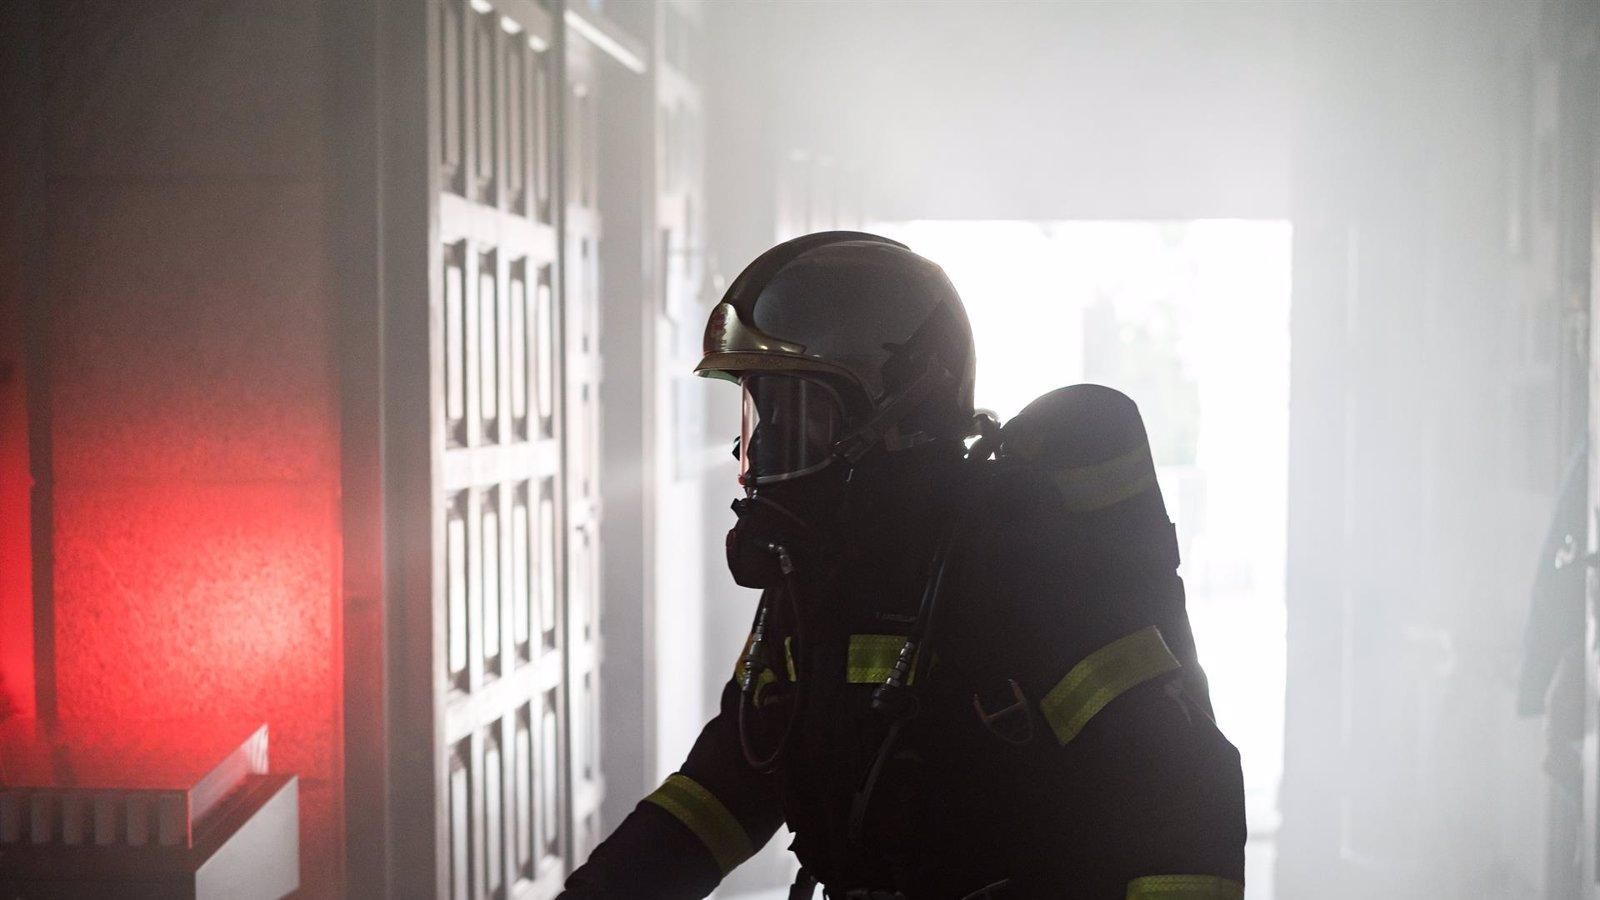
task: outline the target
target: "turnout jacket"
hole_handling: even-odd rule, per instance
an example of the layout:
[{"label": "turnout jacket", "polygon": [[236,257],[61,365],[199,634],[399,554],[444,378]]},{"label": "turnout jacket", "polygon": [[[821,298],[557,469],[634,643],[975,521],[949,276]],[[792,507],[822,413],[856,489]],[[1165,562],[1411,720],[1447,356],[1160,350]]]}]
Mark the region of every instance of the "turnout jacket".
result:
[{"label": "turnout jacket", "polygon": [[[833,896],[902,896],[911,900],[957,900],[971,895],[1004,898],[1241,898],[1245,825],[1239,755],[1214,724],[1186,613],[1176,545],[1145,450],[1137,472],[1149,468],[1150,482],[1137,492],[1126,474],[1082,471],[1115,493],[1090,504],[1062,486],[1061,474],[1025,465],[990,464],[970,502],[956,504],[950,485],[969,476],[954,468],[930,490],[901,490],[869,516],[837,570],[789,603],[776,596],[753,698],[742,697],[737,672],[682,767],[634,810],[567,881],[567,900],[701,898],[787,824],[798,860]],[[949,564],[949,586],[941,598],[907,716],[887,717],[871,703],[910,631],[942,524],[959,526]],[[760,757],[790,734],[786,751],[773,772],[752,768],[739,738],[741,703],[750,743]]]}]

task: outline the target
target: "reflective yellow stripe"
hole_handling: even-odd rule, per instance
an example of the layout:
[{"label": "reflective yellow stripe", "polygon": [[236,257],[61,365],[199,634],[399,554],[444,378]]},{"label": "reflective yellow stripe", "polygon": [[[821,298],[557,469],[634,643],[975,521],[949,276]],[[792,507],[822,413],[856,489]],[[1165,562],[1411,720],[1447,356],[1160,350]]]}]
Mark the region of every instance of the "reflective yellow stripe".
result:
[{"label": "reflective yellow stripe", "polygon": [[[907,638],[903,635],[881,634],[857,634],[850,636],[847,654],[846,682],[857,684],[880,683],[888,677]],[[798,679],[791,638],[785,637],[784,642],[785,663],[790,683]],[[743,679],[743,667],[751,641],[747,639],[744,651],[737,660],[733,674],[734,681]],[[763,668],[758,676],[758,687],[777,680],[775,674],[769,669]]]},{"label": "reflective yellow stripe", "polygon": [[1104,462],[1089,466],[1059,469],[1052,473],[1052,479],[1060,492],[1068,510],[1074,512],[1088,512],[1114,506],[1156,486],[1157,480],[1154,464],[1148,447],[1141,446],[1132,451]]},{"label": "reflective yellow stripe", "polygon": [[1161,875],[1136,878],[1127,885],[1126,900],[1243,900],[1244,886],[1240,883],[1221,877],[1205,875]]},{"label": "reflective yellow stripe", "polygon": [[[757,676],[754,688],[754,699],[757,706],[762,705],[762,689],[778,681],[777,674],[769,668],[762,667]],[[736,661],[731,679],[737,683],[742,683],[744,676],[744,668],[752,638],[747,638],[744,649]],[[784,645],[786,667],[790,684],[796,681],[796,668],[792,652],[791,638],[785,636]]]},{"label": "reflective yellow stripe", "polygon": [[846,676],[847,683],[858,684],[881,683],[888,677],[906,640],[904,635],[856,634],[849,637]]},{"label": "reflective yellow stripe", "polygon": [[736,660],[733,670],[733,680],[737,682],[742,681],[744,674],[744,667],[749,651],[754,639],[753,632],[747,638]]},{"label": "reflective yellow stripe", "polygon": [[1041,701],[1041,711],[1062,745],[1070,742],[1096,714],[1113,700],[1136,685],[1181,667],[1155,626],[1149,626],[1113,642],[1091,654],[1076,665]]},{"label": "reflective yellow stripe", "polygon": [[777,682],[777,675],[769,669],[762,669],[756,679],[753,691],[753,703],[758,707],[765,705],[763,695],[764,689]]},{"label": "reflective yellow stripe", "polygon": [[654,792],[646,797],[645,801],[661,807],[688,827],[708,849],[724,876],[755,853],[755,849],[748,835],[733,814],[709,791],[693,780],[680,774],[673,774]]}]

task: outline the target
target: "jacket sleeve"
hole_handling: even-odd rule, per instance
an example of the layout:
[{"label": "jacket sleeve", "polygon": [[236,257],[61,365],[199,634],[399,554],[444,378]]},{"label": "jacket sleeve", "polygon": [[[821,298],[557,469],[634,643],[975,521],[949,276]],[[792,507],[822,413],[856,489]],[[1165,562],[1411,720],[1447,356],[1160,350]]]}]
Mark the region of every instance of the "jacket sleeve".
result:
[{"label": "jacket sleeve", "polygon": [[1034,792],[1037,843],[1025,851],[1038,864],[1021,879],[1031,888],[1061,896],[1093,898],[1160,898],[1164,900],[1241,900],[1243,893],[1246,830],[1242,774],[1238,752],[1218,730],[1203,705],[1186,695],[1183,681],[1175,671],[1130,688],[1083,720],[1064,743],[1057,727],[1043,734],[1026,777],[1049,789]]},{"label": "jacket sleeve", "polygon": [[764,846],[782,822],[781,802],[774,777],[756,772],[744,760],[737,731],[739,688],[732,680],[724,687],[720,712],[707,723],[681,768],[636,807],[568,879],[562,900],[638,900],[642,898],[697,900],[711,893],[725,875]]}]

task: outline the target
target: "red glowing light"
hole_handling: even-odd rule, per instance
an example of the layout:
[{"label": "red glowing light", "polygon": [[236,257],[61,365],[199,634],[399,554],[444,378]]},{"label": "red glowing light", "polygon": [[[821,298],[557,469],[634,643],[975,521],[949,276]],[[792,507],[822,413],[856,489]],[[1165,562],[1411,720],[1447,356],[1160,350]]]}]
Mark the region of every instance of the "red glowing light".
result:
[{"label": "red glowing light", "polygon": [[13,715],[33,716],[35,707],[30,521],[30,488],[26,396],[22,367],[23,348],[17,311],[12,308],[14,297],[0,301],[0,352],[0,722]]}]

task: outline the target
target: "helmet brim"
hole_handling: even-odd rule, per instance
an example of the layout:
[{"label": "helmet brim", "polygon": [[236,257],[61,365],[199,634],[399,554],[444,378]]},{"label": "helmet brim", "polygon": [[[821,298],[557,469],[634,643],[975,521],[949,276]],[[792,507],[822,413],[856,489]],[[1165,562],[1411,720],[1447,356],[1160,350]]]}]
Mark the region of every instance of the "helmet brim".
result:
[{"label": "helmet brim", "polygon": [[768,351],[723,351],[707,353],[695,367],[694,372],[700,376],[736,382],[745,374],[760,372],[786,373],[807,372],[845,379],[851,384],[861,387],[858,379],[846,368],[823,361],[792,354]]}]

